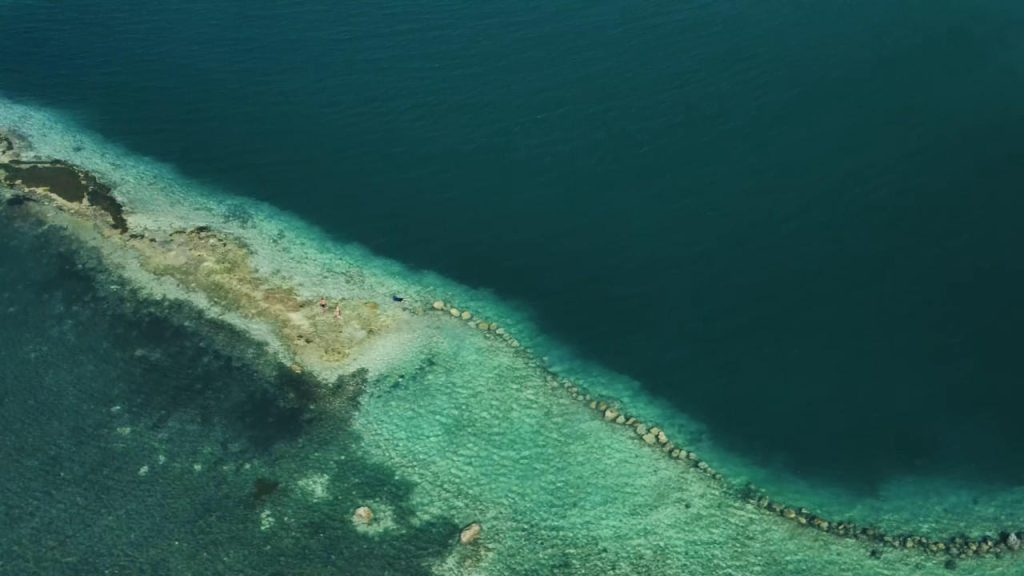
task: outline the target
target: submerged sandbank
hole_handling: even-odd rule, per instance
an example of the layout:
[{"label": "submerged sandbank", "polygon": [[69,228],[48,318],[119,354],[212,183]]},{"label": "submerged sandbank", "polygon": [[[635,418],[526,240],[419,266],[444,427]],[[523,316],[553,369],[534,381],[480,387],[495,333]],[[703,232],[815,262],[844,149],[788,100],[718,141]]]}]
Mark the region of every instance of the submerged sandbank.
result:
[{"label": "submerged sandbank", "polygon": [[[523,469],[509,462],[505,477],[489,479],[504,490],[511,481],[535,482],[527,472],[555,476],[554,466],[568,466],[601,487],[608,510],[629,511],[641,521],[665,530],[644,537],[665,549],[665,557],[645,559],[612,549],[607,558],[620,554],[621,568],[679,566],[685,556],[667,540],[749,543],[759,529],[773,531],[767,540],[779,547],[776,565],[799,550],[807,567],[814,557],[842,556],[839,565],[876,567],[888,563],[898,573],[921,557],[940,569],[959,559],[1001,556],[1019,548],[1015,527],[994,527],[988,535],[935,537],[888,534],[870,526],[819,516],[798,507],[774,502],[753,487],[735,486],[695,455],[693,448],[611,398],[600,398],[576,382],[554,373],[494,319],[450,302],[452,294],[433,294],[431,287],[366,280],[369,271],[340,260],[331,281],[302,285],[266,264],[281,259],[210,218],[197,219],[188,214],[157,214],[118,196],[118,189],[102,183],[104,177],[76,164],[76,157],[51,158],[32,150],[32,140],[9,135],[0,142],[0,170],[6,189],[5,208],[65,228],[70,241],[97,248],[110,267],[150,293],[182,299],[261,338],[287,367],[314,375],[325,392],[346,386],[343,376],[364,369],[379,378],[398,376],[400,382],[414,369],[424,373],[407,378],[422,388],[398,387],[390,394],[371,395],[357,420],[381,455],[402,465],[433,496],[457,486],[478,508],[500,506],[500,494],[472,487],[471,475],[493,463],[480,461],[481,455],[509,452],[509,444],[534,446],[533,461]],[[521,530],[514,517],[496,514],[480,542],[498,556],[515,547],[506,534]],[[729,550],[706,557],[707,570],[740,568],[766,551]],[[547,496],[543,485],[524,490],[532,516],[518,518],[531,530],[543,532],[544,510],[532,510]],[[568,523],[577,538],[603,547],[602,532],[617,540],[622,533],[606,526]],[[613,462],[622,485],[598,481],[592,474],[595,460]],[[460,458],[460,446],[476,446],[459,432],[491,432],[490,443]],[[400,430],[403,414],[434,433],[417,435]],[[434,462],[448,450],[455,451],[448,472]],[[480,558],[481,566],[503,574],[501,560]],[[454,420],[442,418],[448,402],[461,407]],[[455,449],[434,441],[449,435],[460,437]],[[435,368],[421,368],[424,357],[447,370],[442,377]],[[567,490],[574,497],[595,489],[583,484]],[[669,493],[651,502],[649,492],[667,488]],[[687,523],[693,509],[701,511],[700,524]],[[552,430],[564,431],[566,440],[551,436]],[[506,553],[516,559],[525,551]],[[553,551],[564,544],[549,542]],[[547,519],[555,526],[565,519]],[[326,311],[318,302],[327,297]]]}]

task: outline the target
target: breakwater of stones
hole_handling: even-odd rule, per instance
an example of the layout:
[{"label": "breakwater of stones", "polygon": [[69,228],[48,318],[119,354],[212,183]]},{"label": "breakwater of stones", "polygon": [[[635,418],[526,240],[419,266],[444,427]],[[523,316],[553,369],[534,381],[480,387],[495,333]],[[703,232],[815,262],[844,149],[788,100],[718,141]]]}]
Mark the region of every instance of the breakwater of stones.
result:
[{"label": "breakwater of stones", "polygon": [[872,557],[881,558],[886,550],[904,550],[945,558],[945,566],[954,570],[958,561],[974,558],[999,557],[1019,551],[1024,543],[1024,528],[999,530],[980,536],[957,535],[944,538],[937,538],[907,533],[888,533],[878,528],[849,521],[824,518],[802,507],[796,507],[775,501],[754,485],[736,486],[730,483],[692,450],[672,440],[663,429],[630,413],[617,400],[596,397],[576,383],[555,373],[527,350],[507,331],[496,323],[487,321],[462,308],[437,300],[430,307],[488,335],[502,340],[517,351],[529,363],[545,371],[548,385],[554,389],[561,389],[607,423],[623,427],[631,432],[640,445],[660,452],[665,456],[721,485],[722,489],[762,511],[806,528],[841,538],[856,540],[864,543]]}]

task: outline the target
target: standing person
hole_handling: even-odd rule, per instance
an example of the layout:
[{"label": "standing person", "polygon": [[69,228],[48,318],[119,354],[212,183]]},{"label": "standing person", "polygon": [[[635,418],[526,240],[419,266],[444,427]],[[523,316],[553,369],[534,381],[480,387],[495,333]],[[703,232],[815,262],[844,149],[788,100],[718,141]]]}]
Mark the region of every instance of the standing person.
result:
[{"label": "standing person", "polygon": [[327,302],[325,298],[326,297],[321,297],[319,303],[322,313],[326,313],[327,311]]},{"label": "standing person", "polygon": [[339,319],[340,321],[341,316],[341,312],[340,303],[336,306],[334,314],[335,319]]}]

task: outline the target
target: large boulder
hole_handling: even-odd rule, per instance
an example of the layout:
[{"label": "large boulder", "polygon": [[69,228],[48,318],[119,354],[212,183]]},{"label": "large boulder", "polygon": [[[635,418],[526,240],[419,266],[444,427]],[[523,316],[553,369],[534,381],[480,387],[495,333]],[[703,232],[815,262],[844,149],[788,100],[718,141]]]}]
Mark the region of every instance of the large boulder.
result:
[{"label": "large boulder", "polygon": [[354,524],[366,526],[370,524],[373,520],[374,513],[368,506],[361,506],[355,510],[352,519]]},{"label": "large boulder", "polygon": [[482,533],[482,527],[479,523],[473,522],[461,530],[459,538],[461,544],[466,545],[472,544],[474,542],[479,539]]}]

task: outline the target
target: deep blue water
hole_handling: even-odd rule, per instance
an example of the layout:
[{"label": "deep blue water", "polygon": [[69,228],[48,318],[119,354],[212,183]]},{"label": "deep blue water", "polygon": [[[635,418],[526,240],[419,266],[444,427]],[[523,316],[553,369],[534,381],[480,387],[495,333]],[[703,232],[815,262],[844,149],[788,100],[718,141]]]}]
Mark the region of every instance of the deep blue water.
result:
[{"label": "deep blue water", "polygon": [[335,234],[412,265],[431,269],[524,303],[545,328],[599,362],[626,373],[709,425],[716,439],[754,459],[786,465],[805,475],[864,488],[901,471],[975,475],[1010,484],[1024,479],[1020,331],[1024,322],[1024,262],[1019,258],[1024,210],[1024,5],[1004,0],[820,3],[710,2],[264,2],[14,2],[0,11],[0,93],[70,111],[101,134],[227,189],[290,209]]}]

